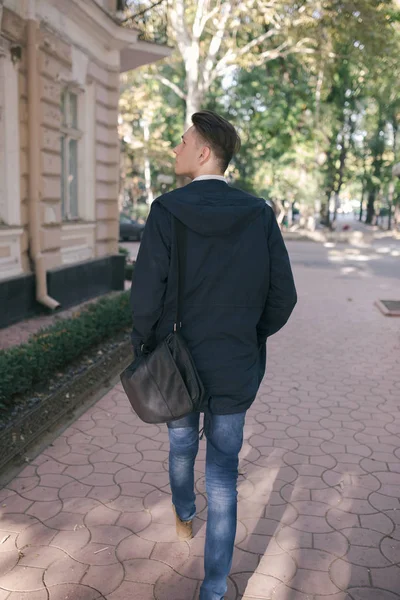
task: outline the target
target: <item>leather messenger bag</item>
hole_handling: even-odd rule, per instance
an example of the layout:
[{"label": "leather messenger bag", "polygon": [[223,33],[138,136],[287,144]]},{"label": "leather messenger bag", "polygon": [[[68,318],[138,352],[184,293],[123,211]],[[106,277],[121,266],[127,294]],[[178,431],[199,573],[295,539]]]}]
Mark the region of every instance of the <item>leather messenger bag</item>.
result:
[{"label": "leather messenger bag", "polygon": [[141,420],[147,423],[164,423],[181,418],[195,411],[201,406],[205,393],[204,388],[186,343],[181,333],[181,318],[184,278],[184,270],[186,255],[186,230],[184,226],[178,219],[174,218],[175,234],[178,263],[176,317],[173,330],[153,351],[140,355],[120,374],[121,382],[128,398],[134,410]]}]

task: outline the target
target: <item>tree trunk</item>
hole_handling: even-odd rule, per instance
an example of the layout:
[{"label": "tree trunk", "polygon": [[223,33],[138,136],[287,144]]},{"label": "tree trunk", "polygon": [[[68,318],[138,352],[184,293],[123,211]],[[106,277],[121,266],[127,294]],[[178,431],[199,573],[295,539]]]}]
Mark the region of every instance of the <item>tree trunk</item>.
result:
[{"label": "tree trunk", "polygon": [[332,191],[328,191],[326,195],[327,199],[326,201],[326,205],[322,203],[321,210],[321,218],[325,226],[330,228],[331,224],[330,213],[330,203],[331,199]]},{"label": "tree trunk", "polygon": [[151,205],[154,199],[154,196],[152,191],[151,180],[151,171],[150,162],[148,157],[146,157],[144,163],[144,169],[145,185],[147,198],[146,199],[146,204]]},{"label": "tree trunk", "polygon": [[394,191],[394,182],[392,179],[389,183],[388,192],[388,205],[389,209],[388,220],[388,230],[389,232],[392,228],[392,211],[393,207]]},{"label": "tree trunk", "polygon": [[187,88],[186,101],[185,130],[187,130],[192,124],[191,117],[193,113],[197,112],[200,108],[203,98],[202,86],[200,82],[199,72],[200,50],[199,42],[193,39],[185,59],[186,81]]},{"label": "tree trunk", "polygon": [[366,223],[372,225],[374,220],[375,214],[375,209],[374,207],[375,203],[376,191],[377,191],[375,186],[372,186],[369,191],[368,196],[367,208]]},{"label": "tree trunk", "polygon": [[335,228],[336,223],[337,219],[337,214],[339,203],[339,191],[336,191],[334,195],[334,210],[332,222],[332,226]]},{"label": "tree trunk", "polygon": [[339,195],[343,184],[345,167],[346,160],[347,154],[347,149],[344,137],[344,130],[342,136],[342,143],[340,155],[340,163],[338,171],[338,175],[339,177],[334,196],[335,202],[334,208],[333,223],[336,223],[337,217],[337,213],[339,202]]},{"label": "tree trunk", "polygon": [[[185,120],[184,129],[185,133],[192,125],[192,121],[191,118],[193,113],[198,112],[200,108],[202,100],[202,94],[198,88],[197,81],[193,78],[193,74],[190,76],[188,72],[187,77],[187,84],[186,105]],[[182,187],[191,182],[187,177],[180,175],[179,174],[176,178],[177,187]]]},{"label": "tree trunk", "polygon": [[318,73],[316,86],[315,97],[315,127],[317,131],[319,126],[320,116],[321,96],[322,84],[323,86],[324,70],[320,66]]},{"label": "tree trunk", "polygon": [[282,228],[283,222],[284,219],[286,215],[286,211],[283,203],[279,200],[277,200],[276,203],[277,208],[279,212],[278,213],[276,218],[277,218],[278,225]]},{"label": "tree trunk", "polygon": [[191,118],[194,113],[200,111],[201,105],[203,99],[202,95],[197,86],[197,82],[193,81],[188,81],[188,88],[186,100],[185,130],[185,131],[191,127],[192,123]]},{"label": "tree trunk", "polygon": [[[191,118],[194,113],[199,111],[203,100],[204,95],[199,84],[199,48],[197,44],[192,44],[190,55],[185,62],[187,91],[185,100],[186,105],[184,129],[185,133],[192,125],[192,121]],[[178,175],[176,180],[177,184],[177,187],[182,187],[190,183],[190,180],[184,176]]]},{"label": "tree trunk", "polygon": [[150,139],[150,135],[149,124],[147,118],[144,118],[143,121],[144,145],[144,174],[146,194],[147,195],[146,204],[151,205],[154,199],[152,190],[151,177],[151,169],[149,157],[148,152],[148,144]]},{"label": "tree trunk", "polygon": [[365,184],[365,179],[363,176],[362,185],[361,196],[360,201],[359,220],[361,222],[362,222],[363,212],[363,208],[365,192],[366,185]]},{"label": "tree trunk", "polygon": [[135,218],[137,218],[137,214],[138,202],[137,195],[134,184],[132,183],[131,182],[130,190],[130,194],[132,201],[133,214]]},{"label": "tree trunk", "polygon": [[400,223],[400,203],[396,203],[395,207],[394,208],[394,226],[397,231],[398,224]]},{"label": "tree trunk", "polygon": [[383,136],[380,135],[384,127],[384,121],[382,115],[383,110],[381,104],[379,107],[379,115],[377,127],[371,148],[373,158],[372,167],[372,173],[375,180],[370,182],[368,197],[366,224],[373,224],[375,215],[375,201],[377,193],[381,184],[377,184],[376,180],[380,180],[383,161],[383,154],[385,150],[385,142]]},{"label": "tree trunk", "polygon": [[[389,184],[388,196],[389,204],[389,211],[388,230],[392,230],[392,218],[393,206],[394,208],[394,213],[393,217],[394,223],[394,227],[397,228],[396,211],[397,205],[394,204],[395,181],[396,180],[392,179]],[[393,163],[395,164],[397,161],[397,147],[398,125],[397,118],[394,112],[392,121],[393,129]]]}]

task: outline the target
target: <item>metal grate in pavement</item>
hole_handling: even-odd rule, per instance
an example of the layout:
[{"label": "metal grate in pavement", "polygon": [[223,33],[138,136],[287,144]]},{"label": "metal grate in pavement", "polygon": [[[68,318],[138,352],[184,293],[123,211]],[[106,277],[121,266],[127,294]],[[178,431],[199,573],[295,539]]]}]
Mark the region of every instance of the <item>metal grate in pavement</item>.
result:
[{"label": "metal grate in pavement", "polygon": [[384,315],[389,316],[400,316],[400,300],[377,300],[375,304],[381,311]]}]

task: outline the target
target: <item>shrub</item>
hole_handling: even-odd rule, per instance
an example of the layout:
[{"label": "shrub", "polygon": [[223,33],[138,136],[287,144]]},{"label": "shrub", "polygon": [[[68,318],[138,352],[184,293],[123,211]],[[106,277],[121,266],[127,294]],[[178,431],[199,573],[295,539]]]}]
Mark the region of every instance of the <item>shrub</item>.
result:
[{"label": "shrub", "polygon": [[119,254],[125,255],[127,262],[130,258],[130,253],[128,249],[124,247],[120,246],[119,245],[118,252],[119,250]]},{"label": "shrub", "polygon": [[131,325],[131,311],[129,299],[129,292],[122,292],[117,295],[99,300],[95,303],[89,305],[80,312],[75,313],[72,317],[60,320],[51,326],[40,331],[29,339],[27,343],[8,349],[0,351],[0,406],[4,408],[11,404],[13,395],[26,393],[36,384],[46,381],[60,369],[64,367],[95,345],[112,336]]},{"label": "shrub", "polygon": [[125,267],[125,280],[133,281],[132,280],[133,270],[134,270],[135,262],[131,263],[127,263]]}]

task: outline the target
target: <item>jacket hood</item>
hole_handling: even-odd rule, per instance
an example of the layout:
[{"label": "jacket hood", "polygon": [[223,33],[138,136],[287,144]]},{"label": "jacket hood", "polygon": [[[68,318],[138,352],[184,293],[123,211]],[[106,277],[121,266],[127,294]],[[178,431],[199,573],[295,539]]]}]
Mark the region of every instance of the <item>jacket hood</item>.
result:
[{"label": "jacket hood", "polygon": [[164,195],[157,199],[162,205],[188,228],[203,236],[228,235],[237,230],[242,229],[261,214],[265,209],[266,204],[264,200],[253,196],[239,189],[233,188],[221,180],[211,179],[197,181]]}]

